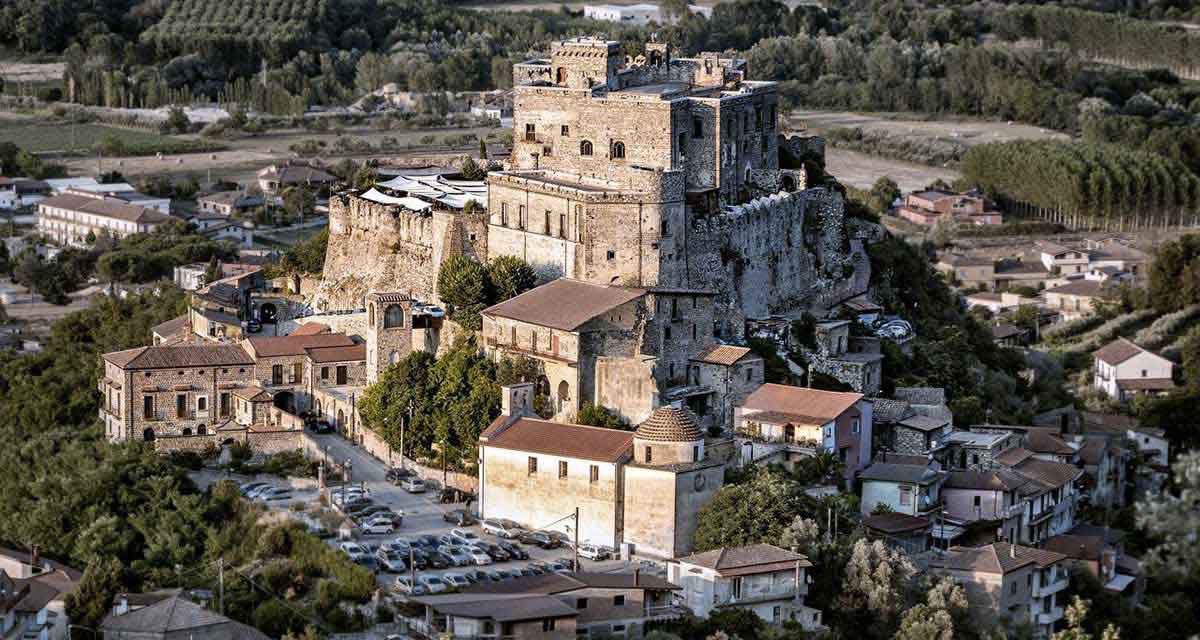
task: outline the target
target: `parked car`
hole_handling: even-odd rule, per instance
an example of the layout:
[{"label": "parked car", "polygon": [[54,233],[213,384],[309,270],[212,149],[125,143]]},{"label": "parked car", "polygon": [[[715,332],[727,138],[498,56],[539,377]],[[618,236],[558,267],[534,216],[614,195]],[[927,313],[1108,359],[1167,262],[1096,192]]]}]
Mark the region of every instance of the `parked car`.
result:
[{"label": "parked car", "polygon": [[530,556],[527,552],[517,545],[516,545],[504,540],[500,540],[495,544],[509,554],[512,559],[517,560],[528,560]]},{"label": "parked car", "polygon": [[356,563],[368,569],[373,572],[377,572],[379,568],[379,564],[372,555],[365,555],[354,560]]},{"label": "parked car", "polygon": [[443,514],[443,520],[447,522],[461,527],[476,524],[476,519],[470,513],[462,509],[448,511]]},{"label": "parked car", "polygon": [[389,551],[382,548],[375,553],[376,559],[383,570],[394,573],[401,573],[408,570],[406,562],[407,554],[402,554],[396,551]]},{"label": "parked car", "polygon": [[390,517],[379,515],[371,518],[363,523],[361,527],[364,533],[371,534],[392,534],[395,530],[395,526]]},{"label": "parked car", "polygon": [[451,558],[436,550],[432,550],[424,552],[426,563],[428,568],[440,570],[455,566]]},{"label": "parked car", "polygon": [[479,566],[491,565],[494,561],[490,554],[485,549],[481,549],[477,547],[466,547],[466,553],[470,556],[472,564]]},{"label": "parked car", "polygon": [[580,544],[578,551],[579,556],[591,560],[596,561],[608,559],[611,555],[610,551],[606,548],[598,545],[590,544]]},{"label": "parked car", "polygon": [[360,510],[356,510],[354,513],[350,514],[352,519],[363,520],[373,518],[380,515],[388,516],[394,519],[400,516],[389,507],[382,505],[370,505],[365,508]]},{"label": "parked car", "polygon": [[424,585],[419,583],[414,583],[410,577],[406,576],[397,576],[393,585],[394,590],[400,593],[415,596],[424,595],[429,592]]},{"label": "parked car", "polygon": [[473,583],[486,583],[498,581],[488,571],[480,569],[475,569],[463,572],[464,576]]},{"label": "parked car", "polygon": [[249,496],[252,491],[258,490],[270,486],[270,484],[266,482],[251,482],[240,485],[239,489],[243,496]]},{"label": "parked car", "polygon": [[450,487],[445,487],[439,493],[438,501],[443,504],[474,501],[475,497],[473,493],[464,491]]},{"label": "parked car", "polygon": [[562,545],[557,538],[550,536],[547,532],[541,531],[534,531],[532,532],[526,532],[521,535],[519,539],[522,543],[535,545],[544,549],[553,549]]},{"label": "parked car", "polygon": [[419,549],[414,547],[412,548],[405,554],[408,559],[410,565],[417,570],[424,570],[429,568],[428,553]]},{"label": "parked car", "polygon": [[393,484],[400,484],[405,479],[413,476],[416,473],[406,468],[394,467],[388,470],[385,475],[385,480]]},{"label": "parked car", "polygon": [[256,493],[255,499],[263,501],[269,501],[288,500],[292,498],[291,490],[288,488],[277,488],[273,487],[267,490]]},{"label": "parked car", "polygon": [[449,572],[442,575],[442,579],[452,588],[456,589],[460,589],[468,587],[472,584],[464,575],[457,573]]},{"label": "parked car", "polygon": [[513,557],[499,545],[483,541],[479,541],[471,545],[475,548],[485,552],[496,562],[502,562],[510,560]]},{"label": "parked car", "polygon": [[521,577],[544,575],[544,571],[535,567],[524,567],[511,570],[515,573],[519,573],[520,578]]},{"label": "parked car", "polygon": [[445,592],[449,586],[437,576],[429,575],[420,575],[417,579],[418,584],[422,585],[428,592],[433,594]]},{"label": "parked car", "polygon": [[426,490],[426,485],[423,480],[413,477],[403,479],[401,486],[404,490],[410,493],[424,493]]},{"label": "parked car", "polygon": [[462,543],[468,545],[481,540],[478,535],[471,531],[460,528],[451,529],[450,535]]},{"label": "parked car", "polygon": [[450,559],[454,566],[466,566],[472,564],[473,560],[472,556],[462,547],[450,545],[443,545],[438,548],[438,552]]},{"label": "parked car", "polygon": [[269,483],[262,483],[261,485],[252,488],[246,493],[246,497],[251,498],[255,498],[265,491],[273,490],[275,486]]},{"label": "parked car", "polygon": [[366,550],[358,544],[354,542],[346,541],[338,544],[338,548],[349,556],[351,560],[355,560],[360,557],[366,555]]},{"label": "parked car", "polygon": [[413,540],[413,544],[431,550],[433,550],[441,544],[437,536],[430,534],[422,534]]},{"label": "parked car", "polygon": [[552,530],[540,530],[544,533],[557,541],[558,546],[572,547],[574,543],[571,537],[564,533]]},{"label": "parked car", "polygon": [[310,427],[313,432],[317,434],[329,434],[334,432],[335,430],[332,424],[325,420],[315,420],[310,423]]},{"label": "parked car", "polygon": [[514,539],[520,536],[525,530],[512,520],[504,519],[486,519],[482,521],[482,529],[484,533],[495,535],[502,538],[509,539]]}]

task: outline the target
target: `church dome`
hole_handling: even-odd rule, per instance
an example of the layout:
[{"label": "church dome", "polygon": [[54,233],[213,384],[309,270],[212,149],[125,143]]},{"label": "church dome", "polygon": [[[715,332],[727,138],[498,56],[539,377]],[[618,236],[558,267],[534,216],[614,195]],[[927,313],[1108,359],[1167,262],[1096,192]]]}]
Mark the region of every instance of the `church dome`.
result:
[{"label": "church dome", "polygon": [[698,426],[698,420],[689,409],[670,406],[665,406],[657,409],[636,429],[635,437],[642,440],[662,442],[693,442],[703,440],[703,435]]}]

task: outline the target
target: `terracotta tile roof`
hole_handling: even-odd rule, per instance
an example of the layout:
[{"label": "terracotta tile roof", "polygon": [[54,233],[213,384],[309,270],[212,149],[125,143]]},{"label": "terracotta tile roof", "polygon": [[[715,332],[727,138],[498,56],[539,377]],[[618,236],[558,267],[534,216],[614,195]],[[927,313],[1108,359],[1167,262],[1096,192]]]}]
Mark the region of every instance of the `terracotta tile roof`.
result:
[{"label": "terracotta tile roof", "polygon": [[811,563],[806,556],[768,544],[755,544],[741,547],[725,547],[676,559],[675,561],[699,566],[716,571],[719,575],[728,576],[744,575],[781,570],[796,566],[797,561],[803,567],[812,567]]},{"label": "terracotta tile roof", "polygon": [[670,406],[665,406],[654,410],[650,416],[636,428],[635,435],[638,439],[663,442],[692,442],[704,439],[703,435],[698,426],[696,417],[689,409]]},{"label": "terracotta tile roof", "polygon": [[949,420],[920,415],[905,418],[899,422],[899,425],[925,432],[936,431],[944,428],[949,425]]},{"label": "terracotta tile roof", "polygon": [[256,386],[249,386],[247,387],[239,387],[233,391],[233,395],[239,398],[249,401],[268,401],[272,399],[273,395],[262,387]]},{"label": "terracotta tile roof", "polygon": [[467,588],[463,593],[514,594],[522,593],[527,594],[534,593],[552,595],[586,588],[607,589],[627,589],[678,590],[682,588],[664,579],[648,573],[640,571],[636,573],[610,573],[580,572],[554,573],[537,576],[525,576],[499,583],[480,583]]},{"label": "terracotta tile roof", "polygon": [[289,335],[294,336],[316,335],[330,333],[331,330],[329,326],[325,324],[317,322],[310,322],[301,325]]},{"label": "terracotta tile roof", "polygon": [[218,344],[147,346],[104,354],[102,358],[121,368],[126,369],[181,368],[187,367],[249,365],[254,364],[254,360],[240,345]]},{"label": "terracotta tile roof", "polygon": [[555,422],[533,418],[523,417],[504,427],[507,416],[500,416],[481,434],[480,443],[485,446],[518,451],[523,451],[606,462],[617,462],[631,454],[634,433],[630,431]]},{"label": "terracotta tile roof", "polygon": [[266,640],[268,636],[251,627],[244,625],[178,596],[173,596],[146,607],[117,616],[108,615],[99,627],[105,635],[142,634],[160,637],[187,636],[189,630],[203,630],[206,634],[231,640]]},{"label": "terracotta tile roof", "polygon": [[992,326],[991,329],[993,339],[1006,339],[1011,337],[1023,335],[1026,331],[1012,324],[999,323]]},{"label": "terracotta tile roof", "polygon": [[862,394],[845,392],[835,392],[769,383],[761,386],[749,396],[741,405],[746,409],[765,411],[771,411],[808,417],[823,422],[833,420],[851,408],[863,398]]},{"label": "terracotta tile roof", "polygon": [[153,334],[166,338],[172,337],[185,332],[190,331],[190,315],[186,313],[180,316],[154,326],[152,329]]},{"label": "terracotta tile roof", "polygon": [[1000,471],[956,471],[950,472],[944,484],[942,489],[958,489],[984,491],[1011,491],[1027,483],[1026,479],[1013,473],[1002,470]]},{"label": "terracotta tile roof", "polygon": [[1035,458],[1029,458],[1012,468],[1014,472],[1026,478],[1033,480],[1051,488],[1064,486],[1074,481],[1083,473],[1081,469],[1071,464],[1042,460]]},{"label": "terracotta tile roof", "polygon": [[1174,381],[1170,378],[1135,378],[1133,379],[1121,379],[1117,380],[1117,385],[1119,389],[1138,391],[1162,391],[1169,390],[1175,387]]},{"label": "terracotta tile roof", "polygon": [[411,302],[413,298],[409,295],[401,292],[374,292],[370,295],[379,302],[382,303],[390,303]]},{"label": "terracotta tile roof", "polygon": [[1050,537],[1045,542],[1043,548],[1047,550],[1059,553],[1071,558],[1083,560],[1094,560],[1099,559],[1106,545],[1104,540],[1101,536],[1078,535],[1069,533]]},{"label": "terracotta tile roof", "polygon": [[115,198],[99,197],[80,195],[72,193],[65,193],[42,200],[38,203],[39,207],[49,207],[87,213],[122,221],[149,224],[163,223],[171,218],[156,209],[133,205]]},{"label": "terracotta tile roof", "polygon": [[925,464],[920,465],[885,463],[876,462],[869,467],[860,474],[860,481],[871,481],[920,484],[931,484],[939,478],[939,472]]},{"label": "terracotta tile roof", "polygon": [[1108,414],[1086,411],[1081,411],[1080,415],[1084,428],[1090,430],[1097,430],[1122,433],[1131,429],[1138,429],[1138,422],[1135,418],[1118,414]]},{"label": "terracotta tile roof", "polygon": [[690,360],[694,361],[726,366],[733,365],[744,357],[751,353],[750,348],[730,345],[713,344],[706,348]]},{"label": "terracotta tile roof", "polygon": [[305,355],[306,349],[318,347],[351,346],[355,344],[349,336],[340,334],[333,334],[274,336],[253,337],[246,339],[253,353],[258,357],[294,356]]},{"label": "terracotta tile roof", "polygon": [[1097,281],[1084,279],[1078,279],[1056,287],[1044,290],[1043,293],[1051,293],[1084,297],[1097,297],[1102,294],[1105,287],[1103,283]]},{"label": "terracotta tile roof", "polygon": [[1019,464],[1033,455],[1034,453],[1022,447],[1013,447],[1002,452],[994,458],[999,463],[1006,466],[1014,466]]},{"label": "terracotta tile roof", "polygon": [[1031,564],[1044,568],[1067,558],[1062,553],[1017,545],[1013,545],[1003,542],[998,542],[987,546],[975,548],[953,547],[943,556],[932,561],[930,566],[950,569],[995,574],[1006,574]]},{"label": "terracotta tile roof", "polygon": [[349,346],[315,347],[311,347],[305,350],[309,359],[316,363],[366,361],[366,344],[358,344]]},{"label": "terracotta tile roof", "polygon": [[559,278],[484,310],[483,315],[505,318],[536,325],[568,331],[575,331],[590,320],[626,303],[638,299],[647,292],[643,289],[601,285],[565,278]]},{"label": "terracotta tile roof", "polygon": [[1118,338],[1093,353],[1094,358],[1110,365],[1116,366],[1143,352],[1142,348],[1126,338]]},{"label": "terracotta tile roof", "polygon": [[926,529],[930,526],[929,518],[911,516],[906,514],[892,512],[865,516],[862,523],[869,529],[887,534],[895,534]]},{"label": "terracotta tile roof", "polygon": [[1071,456],[1077,451],[1064,440],[1058,436],[1040,429],[1031,429],[1027,431],[1024,444],[1025,448],[1035,453]]}]

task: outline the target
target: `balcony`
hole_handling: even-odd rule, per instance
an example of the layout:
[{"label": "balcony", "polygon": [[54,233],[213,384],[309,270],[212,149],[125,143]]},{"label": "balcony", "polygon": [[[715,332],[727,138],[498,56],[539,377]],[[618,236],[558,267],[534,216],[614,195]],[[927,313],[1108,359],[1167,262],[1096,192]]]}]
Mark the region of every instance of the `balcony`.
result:
[{"label": "balcony", "polygon": [[1062,619],[1063,615],[1063,609],[1060,607],[1055,607],[1047,612],[1041,612],[1036,615],[1036,621],[1038,625],[1051,625]]},{"label": "balcony", "polygon": [[777,585],[765,588],[743,588],[741,593],[735,595],[730,593],[716,599],[713,606],[733,606],[787,599],[798,599],[806,594],[807,588],[796,589],[795,585]]},{"label": "balcony", "polygon": [[1042,579],[1051,581],[1035,586],[1033,590],[1033,596],[1038,598],[1050,595],[1061,591],[1069,586],[1069,574],[1065,571],[1060,571],[1051,576],[1044,576]]}]

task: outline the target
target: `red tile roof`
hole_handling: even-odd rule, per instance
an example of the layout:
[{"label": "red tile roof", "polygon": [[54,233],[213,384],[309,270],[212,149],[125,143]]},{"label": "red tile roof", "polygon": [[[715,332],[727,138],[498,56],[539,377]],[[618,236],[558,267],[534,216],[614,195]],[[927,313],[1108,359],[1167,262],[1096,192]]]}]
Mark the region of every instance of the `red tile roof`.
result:
[{"label": "red tile roof", "polygon": [[512,418],[501,415],[479,437],[482,446],[606,462],[616,462],[631,455],[634,432],[607,428],[561,423],[533,418],[521,417],[505,427],[505,422]]},{"label": "red tile roof", "polygon": [[750,348],[728,345],[713,344],[706,348],[690,360],[704,363],[728,366],[733,365],[744,357],[751,353]]},{"label": "red tile roof", "polygon": [[240,345],[218,344],[199,345],[147,346],[104,354],[103,359],[123,369],[180,368],[206,366],[250,365],[255,362]]},{"label": "red tile roof", "polygon": [[331,330],[329,326],[325,324],[317,322],[310,322],[301,325],[289,335],[293,336],[316,335],[329,333]]},{"label": "red tile roof", "polygon": [[258,357],[294,356],[305,355],[306,349],[319,347],[350,346],[356,344],[349,336],[342,334],[297,335],[293,334],[288,336],[273,336],[253,337],[246,339],[253,353]]},{"label": "red tile roof", "polygon": [[712,569],[722,576],[748,575],[794,568],[798,562],[801,567],[812,567],[811,563],[806,556],[773,545],[760,543],[741,547],[725,547],[680,558],[675,561]]},{"label": "red tile roof", "polygon": [[761,386],[742,403],[743,408],[762,411],[769,411],[813,418],[825,422],[835,419],[852,407],[863,398],[863,394],[846,392],[835,392],[769,383]]},{"label": "red tile roof", "polygon": [[1116,366],[1137,355],[1144,351],[1143,349],[1131,341],[1125,338],[1119,338],[1093,353],[1094,358],[1111,365]]},{"label": "red tile roof", "polygon": [[932,566],[958,570],[996,574],[1005,574],[1031,564],[1044,568],[1067,558],[1063,554],[1052,551],[998,542],[987,546],[976,548],[952,547],[945,556],[932,562]]},{"label": "red tile roof", "polygon": [[306,353],[311,360],[317,363],[340,362],[354,362],[366,360],[366,347],[364,343],[350,346],[312,347],[306,349]]},{"label": "red tile roof", "polygon": [[642,289],[602,285],[565,278],[559,278],[484,310],[483,315],[500,317],[536,325],[568,331],[574,331],[590,320],[628,302],[635,300],[647,292]]}]

